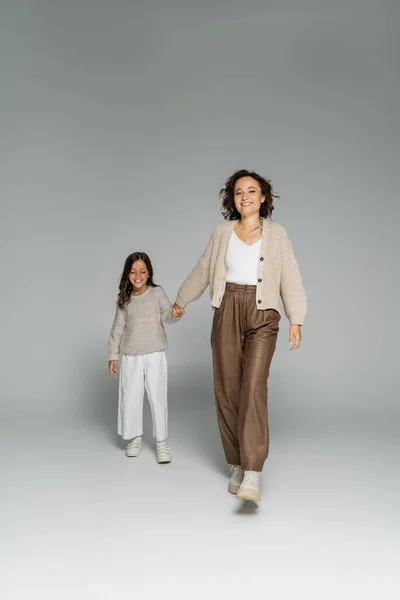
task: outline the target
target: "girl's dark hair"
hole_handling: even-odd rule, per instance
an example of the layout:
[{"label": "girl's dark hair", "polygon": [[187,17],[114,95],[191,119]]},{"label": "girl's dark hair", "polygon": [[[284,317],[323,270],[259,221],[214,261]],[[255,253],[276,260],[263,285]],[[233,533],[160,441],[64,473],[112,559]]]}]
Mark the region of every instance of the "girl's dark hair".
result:
[{"label": "girl's dark hair", "polygon": [[131,295],[133,290],[133,286],[129,279],[129,276],[133,263],[141,259],[145,264],[149,273],[149,276],[147,281],[147,285],[153,287],[157,287],[153,280],[153,268],[149,256],[143,252],[134,252],[127,257],[124,267],[119,286],[118,305],[122,310],[131,300]]},{"label": "girl's dark hair", "polygon": [[264,218],[272,217],[271,216],[274,209],[273,202],[273,198],[279,198],[279,196],[274,194],[271,181],[266,179],[254,172],[246,170],[239,170],[229,177],[226,181],[225,185],[220,191],[220,196],[222,203],[221,211],[225,219],[230,220],[236,220],[240,219],[240,214],[237,210],[234,201],[234,191],[236,182],[243,177],[251,177],[259,183],[262,194],[265,198],[265,201],[261,204],[260,211],[260,216]]}]

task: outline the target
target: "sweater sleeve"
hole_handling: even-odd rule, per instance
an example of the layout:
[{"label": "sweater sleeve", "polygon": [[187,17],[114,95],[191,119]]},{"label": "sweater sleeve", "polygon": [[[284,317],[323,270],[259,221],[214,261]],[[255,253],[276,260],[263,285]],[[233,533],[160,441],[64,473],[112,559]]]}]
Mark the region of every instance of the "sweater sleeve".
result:
[{"label": "sweater sleeve", "polygon": [[284,228],[282,228],[281,239],[282,265],[282,270],[280,287],[280,291],[286,317],[289,319],[291,325],[297,324],[303,326],[307,310],[307,301],[305,291],[303,286],[302,279],[289,236]]},{"label": "sweater sleeve", "polygon": [[108,342],[109,360],[119,360],[119,351],[121,339],[124,331],[125,323],[125,311],[118,306],[117,303],[114,321],[110,333]]},{"label": "sweater sleeve", "polygon": [[163,322],[171,324],[175,323],[179,320],[172,317],[172,305],[165,292],[161,285],[158,289],[158,299],[160,310],[160,317]]},{"label": "sweater sleeve", "polygon": [[210,275],[210,266],[212,251],[218,229],[217,227],[213,233],[207,246],[207,247],[190,273],[186,278],[180,288],[176,300],[176,304],[182,308],[185,308],[187,304],[188,304],[199,299],[209,285]]}]

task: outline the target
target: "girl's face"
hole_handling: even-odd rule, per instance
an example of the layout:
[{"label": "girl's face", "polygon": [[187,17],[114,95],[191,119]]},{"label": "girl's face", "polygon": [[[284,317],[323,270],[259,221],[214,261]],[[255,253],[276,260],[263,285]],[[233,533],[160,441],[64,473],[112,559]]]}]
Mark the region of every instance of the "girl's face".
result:
[{"label": "girl's face", "polygon": [[263,196],[259,183],[251,177],[247,177],[239,178],[235,185],[234,192],[234,199],[235,207],[242,217],[247,217],[259,214],[261,205],[265,200],[265,196]]},{"label": "girl's face", "polygon": [[144,288],[147,287],[147,281],[149,277],[149,273],[146,265],[143,260],[138,260],[132,264],[131,270],[129,275],[129,279],[133,286],[135,291],[144,291]]}]

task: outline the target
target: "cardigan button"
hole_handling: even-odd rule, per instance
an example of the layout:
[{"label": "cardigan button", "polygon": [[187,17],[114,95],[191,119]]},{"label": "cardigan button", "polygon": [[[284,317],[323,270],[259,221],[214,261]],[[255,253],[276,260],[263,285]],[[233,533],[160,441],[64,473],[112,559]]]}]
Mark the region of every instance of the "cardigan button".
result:
[{"label": "cardigan button", "polygon": [[260,261],[263,261],[265,259],[262,257],[260,257]]},{"label": "cardigan button", "polygon": [[258,301],[258,304],[261,304],[262,302],[262,301],[260,298]]},{"label": "cardigan button", "polygon": [[258,282],[261,283],[262,281],[261,277],[260,279],[259,277]]}]

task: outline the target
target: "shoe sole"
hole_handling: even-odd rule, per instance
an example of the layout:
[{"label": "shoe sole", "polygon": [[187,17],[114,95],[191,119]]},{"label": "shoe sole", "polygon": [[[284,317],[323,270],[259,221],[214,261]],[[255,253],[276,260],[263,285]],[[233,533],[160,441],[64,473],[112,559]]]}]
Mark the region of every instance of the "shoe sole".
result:
[{"label": "shoe sole", "polygon": [[260,492],[246,488],[239,488],[239,489],[236,495],[237,498],[242,500],[246,500],[258,502],[261,499]]},{"label": "shoe sole", "polygon": [[241,486],[232,485],[234,484],[229,483],[228,486],[228,492],[234,495],[236,495],[240,487]]},{"label": "shoe sole", "polygon": [[125,453],[125,456],[129,458],[134,458],[139,456],[139,454],[129,454]]},{"label": "shoe sole", "polygon": [[170,459],[166,459],[165,461],[165,459],[161,460],[157,458],[157,463],[160,464],[168,464],[172,462],[172,456]]}]

